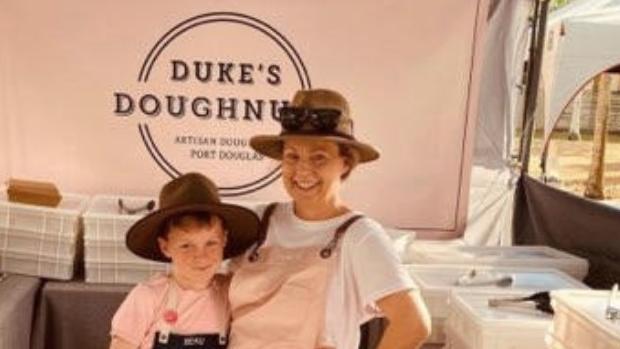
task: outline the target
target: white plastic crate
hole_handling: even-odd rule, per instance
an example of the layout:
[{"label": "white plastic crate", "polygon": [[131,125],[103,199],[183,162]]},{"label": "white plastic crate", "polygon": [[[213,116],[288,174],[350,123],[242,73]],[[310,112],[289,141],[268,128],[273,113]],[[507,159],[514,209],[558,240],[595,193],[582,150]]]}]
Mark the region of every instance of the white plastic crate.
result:
[{"label": "white plastic crate", "polygon": [[487,303],[490,298],[502,297],[515,297],[528,295],[532,292],[505,292],[454,290],[450,296],[450,312],[446,321],[445,331],[446,335],[446,349],[545,349],[545,334],[552,321],[553,316],[537,310],[533,306],[529,307],[521,305],[517,306],[490,308]]},{"label": "white plastic crate", "polygon": [[[445,339],[444,332],[444,323],[449,313],[449,302],[450,292],[457,289],[466,290],[481,290],[497,292],[513,292],[517,290],[522,290],[531,292],[560,289],[564,288],[587,289],[588,287],[579,281],[560,271],[554,269],[544,268],[532,269],[483,266],[429,265],[418,264],[405,266],[412,278],[420,288],[423,297],[428,307],[432,317],[432,333],[427,343],[443,343]],[[476,276],[470,279],[472,285],[466,286],[459,286],[457,282],[459,278],[469,273],[472,269],[476,269]],[[511,277],[513,281],[509,286],[502,287],[489,281],[496,280],[503,277]]]},{"label": "white plastic crate", "polygon": [[92,260],[85,261],[86,281],[93,283],[113,283],[132,284],[149,279],[156,273],[168,273],[168,264],[145,261],[140,263],[130,262],[111,262]]},{"label": "white plastic crate", "polygon": [[48,207],[9,202],[3,191],[0,195],[0,270],[5,272],[18,273],[48,278],[68,280],[73,277],[79,234],[81,233],[80,216],[87,206],[88,202],[88,196],[69,194],[62,194],[63,198],[57,207]]},{"label": "white plastic crate", "polygon": [[146,280],[152,275],[159,272],[167,272],[168,264],[151,261],[138,257],[128,250],[125,244],[125,239],[128,229],[138,220],[148,213],[145,211],[132,215],[120,213],[118,206],[118,199],[121,198],[127,207],[141,207],[154,198],[147,197],[98,195],[92,198],[90,205],[83,216],[84,221],[85,271],[86,282],[99,283],[136,283]]},{"label": "white plastic crate", "polygon": [[27,253],[14,252],[10,251],[3,251],[1,259],[2,270],[12,273],[64,280],[69,280],[73,278],[75,267],[75,256],[62,257],[43,255],[35,255]]},{"label": "white plastic crate", "polygon": [[[556,349],[580,349],[584,348],[599,349],[620,349],[620,320],[612,321],[605,318],[605,312],[611,291],[595,290],[564,290],[552,292],[552,304],[555,311],[555,315],[552,325],[549,329],[546,340],[549,348]],[[614,303],[615,307],[620,307],[620,296],[617,296]]]},{"label": "white plastic crate", "polygon": [[561,270],[579,280],[583,280],[588,271],[588,264],[587,260],[547,246],[507,246],[497,247],[469,246],[453,244],[438,245],[420,244],[413,243],[409,248],[409,256],[412,264],[447,264],[470,265],[485,265],[524,268],[538,268],[543,267]]}]

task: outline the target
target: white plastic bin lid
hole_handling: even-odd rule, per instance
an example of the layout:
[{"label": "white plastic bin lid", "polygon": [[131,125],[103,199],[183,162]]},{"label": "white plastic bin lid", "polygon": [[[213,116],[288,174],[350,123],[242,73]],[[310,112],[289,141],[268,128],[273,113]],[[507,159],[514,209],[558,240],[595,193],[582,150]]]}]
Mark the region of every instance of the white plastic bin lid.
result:
[{"label": "white plastic bin lid", "polygon": [[450,303],[452,307],[465,314],[469,320],[473,321],[486,332],[491,333],[506,327],[513,328],[540,328],[545,330],[554,316],[535,309],[534,303],[530,302],[512,306],[493,307],[489,307],[488,302],[490,298],[502,298],[528,296],[534,292],[515,291],[511,292],[475,291],[458,289],[452,292],[450,298]]},{"label": "white plastic bin lid", "polygon": [[[570,312],[567,316],[582,318],[588,326],[588,333],[594,338],[593,343],[599,343],[613,341],[618,345],[613,348],[620,348],[620,320],[612,321],[605,318],[605,313],[610,297],[610,291],[600,290],[559,290],[551,293],[552,299],[552,303],[556,309],[566,309]],[[615,308],[620,308],[620,294],[618,294],[612,304]],[[565,339],[570,342],[570,338]]]},{"label": "white plastic bin lid", "polygon": [[411,244],[409,248],[409,256],[414,263],[435,264],[493,265],[498,266],[523,267],[546,267],[560,269],[581,280],[587,275],[588,265],[587,260],[547,246],[505,246],[499,247],[467,246],[452,244],[441,245],[417,244]]},{"label": "white plastic bin lid", "polygon": [[[447,292],[456,287],[467,289],[479,289],[503,291],[510,290],[552,290],[566,288],[587,289],[587,286],[563,272],[549,268],[520,268],[504,267],[482,266],[478,265],[464,266],[445,264],[414,264],[405,266],[410,274],[422,290],[442,292]],[[502,287],[492,281],[507,277],[513,278],[510,286]],[[475,269],[475,276],[468,278],[469,284],[458,284],[458,279],[468,274]]]},{"label": "white plastic bin lid", "polygon": [[89,202],[89,197],[85,195],[66,193],[61,193],[62,199],[56,207],[51,207],[11,202],[8,201],[8,197],[5,191],[0,191],[0,206],[8,206],[30,210],[34,212],[54,212],[75,215],[82,213],[88,206]]},{"label": "white plastic bin lid", "polygon": [[[516,291],[543,291],[560,289],[564,288],[587,289],[588,287],[579,281],[560,271],[547,268],[515,268],[484,266],[433,265],[416,264],[405,266],[414,281],[419,286],[425,301],[434,319],[444,319],[449,314],[449,302],[450,292],[457,289],[474,291],[479,290],[510,293]],[[476,276],[468,279],[469,285],[457,285],[457,280],[470,272],[472,268],[476,270]],[[502,287],[492,281],[511,276],[512,283]]]}]

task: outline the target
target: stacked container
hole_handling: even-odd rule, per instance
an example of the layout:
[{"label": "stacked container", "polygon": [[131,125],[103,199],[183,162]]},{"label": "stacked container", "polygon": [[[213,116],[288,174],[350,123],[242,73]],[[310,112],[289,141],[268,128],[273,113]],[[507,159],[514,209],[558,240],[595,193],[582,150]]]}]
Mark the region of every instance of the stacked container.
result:
[{"label": "stacked container", "polygon": [[499,294],[518,291],[531,292],[551,290],[566,288],[579,289],[587,289],[585,285],[562,272],[552,269],[542,268],[534,269],[481,266],[433,265],[408,265],[407,268],[412,278],[420,288],[421,293],[431,314],[432,320],[432,331],[428,343],[441,343],[445,342],[444,323],[450,311],[449,298],[452,290],[481,290],[495,292]]},{"label": "stacked container", "polygon": [[64,280],[72,279],[77,266],[78,255],[81,250],[80,241],[80,235],[81,231],[80,216],[88,204],[88,197],[79,195],[65,194],[57,207],[47,207],[8,202],[5,193],[0,193],[0,271]]},{"label": "stacked container", "polygon": [[620,314],[615,314],[615,319],[607,317],[608,306],[611,306],[620,312],[620,296],[615,299],[610,299],[610,292],[601,290],[564,290],[552,292],[552,304],[555,311],[555,315],[547,336],[548,348],[557,349],[581,349],[585,348],[600,349],[615,349],[620,348]]},{"label": "stacked container", "polygon": [[133,284],[146,280],[155,273],[168,271],[168,264],[151,261],[138,257],[128,250],[125,244],[126,233],[132,224],[144,216],[149,211],[145,210],[135,214],[128,214],[120,211],[118,202],[121,198],[125,205],[132,208],[143,207],[154,198],[140,197],[127,197],[100,195],[94,197],[84,216],[85,274],[87,282],[96,283],[120,283]]},{"label": "stacked container", "polygon": [[445,331],[446,335],[446,349],[546,349],[545,334],[552,321],[553,315],[545,313],[525,304],[506,307],[500,307],[492,308],[488,306],[489,299],[500,297],[514,297],[530,295],[530,292],[505,292],[456,290],[451,293],[450,300],[450,312],[446,321]]}]

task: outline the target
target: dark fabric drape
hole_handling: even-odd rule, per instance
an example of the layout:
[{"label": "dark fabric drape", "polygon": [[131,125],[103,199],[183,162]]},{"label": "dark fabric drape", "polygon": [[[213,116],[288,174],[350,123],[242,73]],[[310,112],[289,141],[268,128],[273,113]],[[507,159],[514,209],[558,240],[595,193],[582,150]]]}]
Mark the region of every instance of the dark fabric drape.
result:
[{"label": "dark fabric drape", "polygon": [[[111,318],[129,291],[132,286],[124,285],[89,284],[77,281],[69,282],[60,282],[48,281],[41,289],[32,332],[32,349],[108,349],[110,341],[109,333]],[[386,325],[382,319],[378,318],[370,321],[362,326],[362,341],[359,349],[372,349],[376,348]],[[28,348],[28,340],[19,344],[23,346],[6,346],[6,348]],[[29,298],[31,309],[34,302],[34,295]],[[29,315],[26,321],[30,322],[31,310],[22,315]],[[30,325],[22,327],[30,334]],[[2,335],[2,339],[10,337]],[[35,291],[38,287],[32,287]],[[32,278],[37,281],[38,286],[38,279]]]},{"label": "dark fabric drape", "polygon": [[524,174],[518,183],[515,202],[514,229],[514,240],[516,245],[547,245],[573,254],[585,258],[589,261],[589,271],[584,281],[588,285],[593,288],[609,288],[615,283],[620,282],[620,209],[587,199],[572,194],[547,185]]},{"label": "dark fabric drape", "polygon": [[31,326],[37,293],[42,282],[38,278],[18,275],[9,275],[4,278],[0,278],[0,348],[15,349],[30,349]]},{"label": "dark fabric drape", "polygon": [[88,284],[81,282],[59,282],[49,281],[42,287],[39,297],[32,333],[32,349],[108,349],[110,342],[109,332],[112,317],[130,289],[129,285],[116,285]]}]

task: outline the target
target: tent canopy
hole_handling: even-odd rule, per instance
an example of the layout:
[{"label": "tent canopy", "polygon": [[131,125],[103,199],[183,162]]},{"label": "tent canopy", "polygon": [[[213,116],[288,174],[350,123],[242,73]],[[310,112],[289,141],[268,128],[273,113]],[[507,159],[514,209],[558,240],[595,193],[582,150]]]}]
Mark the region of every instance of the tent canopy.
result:
[{"label": "tent canopy", "polygon": [[620,36],[620,0],[608,0],[606,1],[578,1],[571,6],[552,14],[550,18],[546,41],[547,45],[543,63],[543,86],[545,125],[545,138],[548,138],[566,105],[571,101],[575,94],[595,76],[620,64],[620,46],[617,41]]}]

